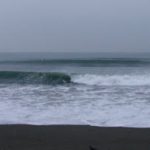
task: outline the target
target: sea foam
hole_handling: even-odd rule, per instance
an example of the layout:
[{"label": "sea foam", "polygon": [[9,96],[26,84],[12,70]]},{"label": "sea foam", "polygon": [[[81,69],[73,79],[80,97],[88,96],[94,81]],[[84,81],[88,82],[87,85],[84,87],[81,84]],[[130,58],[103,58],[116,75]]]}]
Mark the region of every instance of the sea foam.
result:
[{"label": "sea foam", "polygon": [[91,85],[109,85],[107,86],[116,85],[126,85],[124,86],[128,85],[130,86],[134,85],[132,86],[139,85],[150,85],[150,74],[140,75],[135,75],[137,74],[131,75],[100,75],[90,74],[87,74],[83,75],[77,75],[72,77],[72,81],[76,83]]}]

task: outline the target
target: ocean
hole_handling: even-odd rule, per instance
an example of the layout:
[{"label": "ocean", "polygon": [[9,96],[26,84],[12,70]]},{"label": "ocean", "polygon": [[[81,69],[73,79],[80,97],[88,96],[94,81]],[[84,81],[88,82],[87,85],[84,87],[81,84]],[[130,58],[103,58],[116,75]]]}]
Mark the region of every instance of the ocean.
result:
[{"label": "ocean", "polygon": [[128,53],[1,53],[0,56],[0,124],[31,124],[40,125],[63,124],[74,124],[98,126],[148,127],[150,127],[150,53],[138,53],[134,54]]}]

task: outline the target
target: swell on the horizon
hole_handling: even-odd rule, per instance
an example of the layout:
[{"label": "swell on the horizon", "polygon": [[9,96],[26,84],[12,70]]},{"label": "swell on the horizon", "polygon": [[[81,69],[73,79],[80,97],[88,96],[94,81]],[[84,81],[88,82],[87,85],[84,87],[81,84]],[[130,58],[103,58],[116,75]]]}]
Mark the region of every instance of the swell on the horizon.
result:
[{"label": "swell on the horizon", "polygon": [[0,61],[1,65],[3,63],[20,64],[41,64],[46,65],[44,64],[53,65],[75,65],[92,66],[99,66],[97,65],[104,66],[110,66],[119,65],[132,66],[139,65],[137,66],[144,65],[150,65],[150,59],[130,58],[96,58],[92,59],[39,59],[31,60],[13,61]]}]

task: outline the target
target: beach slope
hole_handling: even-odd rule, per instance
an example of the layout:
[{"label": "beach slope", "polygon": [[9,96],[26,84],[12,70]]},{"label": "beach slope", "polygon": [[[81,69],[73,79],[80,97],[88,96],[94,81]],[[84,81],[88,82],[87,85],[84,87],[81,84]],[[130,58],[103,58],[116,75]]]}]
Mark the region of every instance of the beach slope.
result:
[{"label": "beach slope", "polygon": [[0,125],[0,150],[89,150],[90,145],[97,150],[146,150],[150,149],[150,128],[132,128],[110,127],[94,127],[90,126],[70,125],[60,125],[44,126],[22,125]]}]

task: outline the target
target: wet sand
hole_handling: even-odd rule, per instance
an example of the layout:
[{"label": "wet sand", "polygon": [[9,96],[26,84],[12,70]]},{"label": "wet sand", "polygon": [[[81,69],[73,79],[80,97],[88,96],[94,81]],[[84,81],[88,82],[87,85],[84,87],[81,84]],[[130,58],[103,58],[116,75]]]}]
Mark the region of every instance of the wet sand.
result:
[{"label": "wet sand", "polygon": [[80,126],[74,125],[75,126],[65,125],[43,126],[21,125],[0,125],[0,150],[89,150],[90,145],[98,150],[150,150],[150,128],[131,128],[111,127],[102,127]]}]

